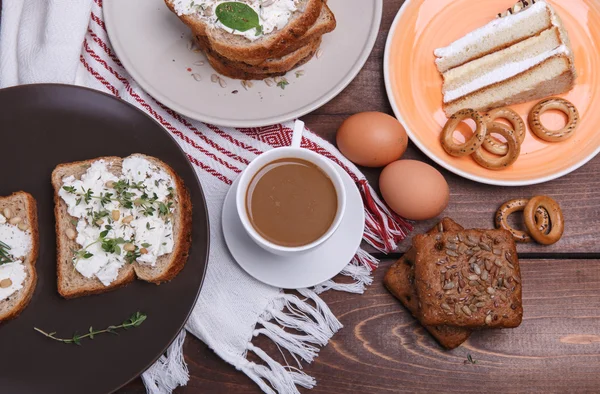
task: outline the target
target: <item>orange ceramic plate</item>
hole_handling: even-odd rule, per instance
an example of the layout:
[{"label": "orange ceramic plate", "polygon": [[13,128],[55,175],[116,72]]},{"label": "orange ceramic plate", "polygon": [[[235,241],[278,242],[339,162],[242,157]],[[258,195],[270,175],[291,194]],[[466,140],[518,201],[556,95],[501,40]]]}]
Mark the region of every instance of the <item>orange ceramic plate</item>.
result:
[{"label": "orange ceramic plate", "polygon": [[[564,142],[550,143],[537,139],[528,131],[519,159],[510,167],[501,171],[488,170],[477,165],[470,157],[458,158],[449,156],[440,145],[439,134],[447,119],[442,109],[442,79],[435,66],[434,49],[444,46],[492,20],[497,13],[510,7],[517,0],[407,0],[398,13],[388,38],[384,62],[386,85],[388,96],[397,117],[403,124],[413,142],[434,161],[458,175],[483,183],[508,186],[535,184],[557,178],[575,170],[593,158],[600,150],[600,3],[596,0],[555,0],[551,2],[564,21],[572,42],[578,74],[575,89],[562,96],[575,104],[581,114],[581,121],[574,137]],[[542,119],[548,127],[558,129],[564,123],[559,115],[549,114]],[[528,112],[535,102],[512,106],[526,121]]]}]

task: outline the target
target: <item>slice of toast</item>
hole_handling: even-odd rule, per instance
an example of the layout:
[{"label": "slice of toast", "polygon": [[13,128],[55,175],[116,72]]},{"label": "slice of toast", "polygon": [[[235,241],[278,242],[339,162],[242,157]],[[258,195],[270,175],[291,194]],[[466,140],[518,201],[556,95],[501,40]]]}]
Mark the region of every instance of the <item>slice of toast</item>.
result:
[{"label": "slice of toast", "polygon": [[[37,275],[35,266],[39,251],[39,238],[36,200],[28,193],[20,191],[9,196],[0,198],[0,211],[4,220],[8,221],[1,226],[11,226],[10,220],[16,221],[20,220],[21,229],[25,229],[25,234],[30,238],[30,247],[25,256],[12,256],[22,258],[22,263],[6,263],[9,264],[21,264],[25,272],[25,278],[20,289],[13,293],[5,299],[0,300],[0,322],[15,318],[23,311],[30,301],[35,289],[37,281]],[[6,279],[7,273],[2,269],[3,265],[0,265],[0,281]],[[0,240],[9,246],[11,242],[5,238]],[[8,253],[10,256],[10,249]]]},{"label": "slice of toast", "polygon": [[[292,14],[288,22],[284,28],[262,36],[255,41],[251,41],[244,37],[230,33],[223,29],[208,25],[198,14],[182,15],[177,15],[192,31],[194,36],[202,35],[207,36],[213,49],[223,56],[232,60],[258,64],[269,58],[278,58],[293,43],[304,36],[307,31],[314,25],[320,15],[325,0],[298,0],[298,10]],[[170,10],[177,14],[173,0],[164,0]]]},{"label": "slice of toast", "polygon": [[213,68],[223,70],[222,74],[235,78],[242,77],[242,79],[249,79],[251,78],[244,78],[251,75],[260,77],[251,79],[263,79],[267,77],[264,74],[272,76],[277,75],[283,75],[300,64],[303,60],[311,58],[321,45],[321,37],[319,37],[305,46],[279,59],[269,59],[258,66],[253,66],[245,63],[230,60],[221,56],[212,49],[206,37],[197,36],[197,44],[206,55]]},{"label": "slice of toast", "polygon": [[185,265],[191,244],[192,206],[189,194],[182,180],[173,170],[170,166],[156,158],[140,154],[134,154],[128,157],[136,157],[145,159],[169,175],[173,183],[173,192],[174,208],[171,214],[174,246],[171,253],[159,256],[154,266],[136,261],[130,264],[126,263],[119,269],[117,277],[108,285],[103,284],[97,277],[87,278],[75,269],[74,260],[76,252],[82,248],[70,234],[76,233],[77,219],[68,213],[68,206],[59,194],[65,177],[72,176],[76,179],[80,178],[95,161],[103,160],[107,165],[108,171],[118,177],[122,174],[122,166],[125,158],[115,157],[102,157],[89,160],[58,165],[53,171],[51,180],[55,193],[55,209],[57,244],[57,282],[59,294],[65,298],[73,298],[88,295],[101,293],[121,287],[131,282],[136,278],[157,284],[173,279]]}]

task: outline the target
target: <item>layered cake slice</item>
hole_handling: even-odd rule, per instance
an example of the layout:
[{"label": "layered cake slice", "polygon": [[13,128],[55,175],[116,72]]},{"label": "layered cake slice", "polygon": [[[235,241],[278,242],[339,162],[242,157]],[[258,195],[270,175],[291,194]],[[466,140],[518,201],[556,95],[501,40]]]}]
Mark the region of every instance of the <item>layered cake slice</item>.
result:
[{"label": "layered cake slice", "polygon": [[463,108],[471,108],[484,111],[492,108],[525,102],[566,92],[573,87],[576,77],[573,54],[568,36],[560,18],[550,4],[545,1],[522,1],[517,11],[498,18],[461,38],[446,47],[435,50],[436,65],[443,77],[443,105],[445,113],[449,116]]}]

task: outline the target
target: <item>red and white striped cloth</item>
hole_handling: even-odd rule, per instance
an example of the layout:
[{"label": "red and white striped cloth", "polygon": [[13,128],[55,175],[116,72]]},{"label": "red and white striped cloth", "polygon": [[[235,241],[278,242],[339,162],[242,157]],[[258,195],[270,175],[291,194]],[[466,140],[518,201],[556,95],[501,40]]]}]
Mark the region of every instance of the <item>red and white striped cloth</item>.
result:
[{"label": "red and white striped cloth", "polygon": [[[41,2],[34,0],[4,0],[0,28],[0,87],[25,83],[52,82],[73,83],[110,93],[134,105],[159,122],[177,141],[196,170],[207,199],[211,229],[211,247],[207,274],[201,294],[185,329],[209,345],[217,354],[253,379],[266,392],[297,393],[297,386],[314,387],[315,380],[301,371],[301,361],[310,362],[338,329],[342,326],[317,294],[330,289],[361,293],[372,280],[371,273],[378,261],[361,249],[341,274],[354,278],[353,282],[341,284],[331,280],[313,288],[299,290],[304,299],[258,282],[243,272],[228,253],[221,231],[221,211],[224,198],[233,181],[256,156],[271,148],[290,145],[292,122],[259,128],[221,128],[183,117],[153,98],[140,88],[125,69],[111,48],[103,19],[102,0],[52,0]],[[386,252],[393,250],[396,244],[411,228],[409,224],[389,211],[373,191],[362,174],[331,145],[307,129],[302,140],[302,146],[319,153],[341,166],[354,180],[364,199],[366,218],[364,240],[379,250]],[[185,330],[159,361],[142,375],[150,393],[168,393],[189,379],[182,353]],[[252,343],[252,337],[264,335],[289,352],[298,366],[281,365]],[[250,362],[246,358],[248,351],[254,352],[263,363]],[[299,334],[286,333],[283,327],[294,328]]]}]

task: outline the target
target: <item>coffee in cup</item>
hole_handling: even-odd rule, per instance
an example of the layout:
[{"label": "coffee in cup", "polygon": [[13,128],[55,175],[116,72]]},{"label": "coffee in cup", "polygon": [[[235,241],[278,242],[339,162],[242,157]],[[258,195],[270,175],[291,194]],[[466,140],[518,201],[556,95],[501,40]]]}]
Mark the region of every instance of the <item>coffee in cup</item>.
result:
[{"label": "coffee in cup", "polygon": [[321,238],[331,227],[335,219],[338,209],[338,198],[334,184],[327,174],[312,162],[294,157],[288,157],[275,160],[263,166],[252,178],[246,192],[246,210],[251,224],[258,234],[270,242],[285,247],[295,247],[307,245]]}]

